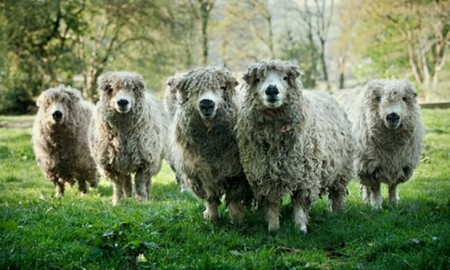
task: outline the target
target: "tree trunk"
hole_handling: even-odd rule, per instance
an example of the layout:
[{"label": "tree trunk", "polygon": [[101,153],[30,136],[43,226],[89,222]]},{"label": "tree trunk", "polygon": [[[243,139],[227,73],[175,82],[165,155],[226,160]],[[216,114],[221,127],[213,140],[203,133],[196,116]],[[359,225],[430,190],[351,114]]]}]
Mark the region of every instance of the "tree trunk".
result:
[{"label": "tree trunk", "polygon": [[208,48],[208,26],[210,13],[212,9],[214,2],[213,0],[199,0],[200,4],[201,29],[202,57],[202,64],[206,66],[208,62],[209,51]]},{"label": "tree trunk", "polygon": [[269,47],[271,58],[274,59],[275,57],[274,48],[273,39],[273,35],[272,22],[271,17],[270,15],[267,19],[269,28]]},{"label": "tree trunk", "polygon": [[330,91],[330,86],[327,67],[325,56],[325,41],[326,40],[322,39],[320,41],[320,61],[322,69],[323,78],[326,84],[326,89],[329,93]]}]

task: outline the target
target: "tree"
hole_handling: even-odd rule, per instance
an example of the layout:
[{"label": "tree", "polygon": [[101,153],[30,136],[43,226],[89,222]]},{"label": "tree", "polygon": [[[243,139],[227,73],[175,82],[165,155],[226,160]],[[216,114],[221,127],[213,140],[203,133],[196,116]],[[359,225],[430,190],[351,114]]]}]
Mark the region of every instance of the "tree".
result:
[{"label": "tree", "polygon": [[36,1],[3,1],[3,22],[0,26],[5,40],[4,44],[6,48],[4,58],[9,60],[1,67],[4,73],[2,87],[5,87],[1,94],[14,101],[2,108],[3,111],[25,112],[34,104],[33,97],[43,89],[60,82],[66,82],[70,80],[73,73],[64,69],[68,66],[76,65],[75,61],[70,52],[74,41],[69,37],[82,31],[85,26],[77,19],[84,7],[84,1],[63,2],[59,1],[44,2]]},{"label": "tree", "polygon": [[297,1],[297,10],[303,22],[306,26],[309,38],[317,40],[319,49],[319,58],[323,79],[325,81],[327,90],[329,90],[331,86],[330,85],[327,65],[326,58],[326,46],[328,39],[328,35],[333,15],[334,5],[334,1],[332,0],[328,1],[324,0],[314,0],[314,3],[311,3],[307,0],[305,0],[302,8]]},{"label": "tree", "polygon": [[[373,34],[371,42],[380,47],[380,49],[390,45],[391,49],[387,51],[391,54],[396,53],[404,57],[412,75],[421,87],[425,100],[429,99],[439,81],[439,76],[445,67],[450,41],[450,5],[449,1],[441,0],[428,0],[418,1],[408,0],[394,1],[383,0],[373,1],[365,0],[357,3],[359,3],[360,16],[362,23],[360,27],[360,33],[364,33],[368,27],[372,28],[375,23],[378,27],[378,31]],[[399,60],[396,64],[402,64]],[[386,56],[380,55],[381,59]]]},{"label": "tree", "polygon": [[188,0],[192,13],[198,22],[200,20],[200,25],[202,53],[202,64],[207,66],[209,53],[208,34],[208,26],[211,12],[214,6],[214,0],[197,0],[197,5],[193,1],[195,0]]},{"label": "tree", "polygon": [[154,2],[142,1],[124,2],[126,1],[98,1],[89,5],[83,15],[85,21],[90,22],[87,30],[79,34],[76,38],[76,48],[78,59],[83,63],[80,71],[84,80],[84,94],[86,98],[95,99],[96,91],[96,81],[99,75],[103,73],[109,62],[123,52],[122,49],[131,43],[135,43],[144,41],[151,46],[155,42],[150,34],[152,24],[154,21],[148,18],[154,18],[155,11],[159,8]]},{"label": "tree", "polygon": [[176,0],[134,1],[108,0],[88,1],[83,0],[65,1],[27,1],[5,1],[0,4],[2,8],[0,30],[1,39],[0,57],[3,61],[0,66],[0,96],[0,112],[26,112],[34,103],[33,99],[43,90],[61,83],[72,85],[82,90],[85,97],[96,100],[96,80],[99,75],[109,69],[124,70],[131,70],[141,73],[148,82],[147,86],[153,89],[161,89],[163,79],[178,70],[190,67],[196,57],[192,55],[190,37],[194,29],[189,7]]},{"label": "tree", "polygon": [[305,88],[312,89],[316,87],[317,80],[319,79],[320,73],[318,69],[318,49],[315,43],[312,39],[312,36],[310,32],[308,32],[302,35],[294,34],[293,30],[288,30],[281,39],[281,48],[280,52],[281,58],[285,59],[298,64],[303,73],[301,80]]},{"label": "tree", "polygon": [[278,57],[277,56],[278,51],[275,45],[277,38],[273,29],[273,13],[274,7],[270,5],[268,0],[246,0],[242,1],[236,0],[225,1],[220,4],[221,13],[218,12],[214,15],[216,20],[214,41],[216,52],[225,65],[233,67],[235,69],[241,70],[248,66],[249,63],[263,59]]}]

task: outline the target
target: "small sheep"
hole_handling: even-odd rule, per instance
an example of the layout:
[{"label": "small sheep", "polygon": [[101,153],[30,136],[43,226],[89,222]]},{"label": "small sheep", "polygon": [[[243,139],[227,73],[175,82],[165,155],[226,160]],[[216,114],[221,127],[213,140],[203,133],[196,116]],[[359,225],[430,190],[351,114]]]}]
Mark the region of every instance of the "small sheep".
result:
[{"label": "small sheep", "polygon": [[351,134],[351,125],[344,112],[330,96],[320,93],[302,90],[302,86],[298,78],[301,74],[297,66],[281,60],[261,61],[247,69],[243,77],[244,81],[245,99],[239,113],[237,126],[239,147],[242,166],[255,195],[267,209],[266,219],[270,231],[279,229],[279,211],[280,203],[284,195],[289,194],[292,198],[294,224],[300,231],[306,233],[308,220],[308,211],[312,203],[325,192],[328,192],[330,211],[337,211],[342,208],[347,194],[346,187],[353,174],[352,162],[354,146]]},{"label": "small sheep", "polygon": [[66,181],[72,185],[77,181],[79,189],[83,194],[87,193],[86,181],[93,187],[97,186],[99,178],[94,161],[91,156],[88,145],[88,128],[94,105],[83,99],[79,91],[67,86],[61,85],[55,88],[51,88],[41,93],[37,101],[37,105],[39,108],[33,127],[32,136],[33,148],[36,156],[37,162],[41,169],[48,179],[54,183],[56,192],[54,196],[59,197],[64,194],[64,188]]},{"label": "small sheep", "polygon": [[353,134],[356,141],[356,151],[355,166],[358,181],[362,184],[364,201],[369,202],[374,209],[382,209],[382,199],[380,191],[381,181],[389,186],[389,203],[396,205],[399,199],[396,185],[407,181],[412,175],[419,162],[420,158],[424,133],[421,121],[420,108],[417,101],[415,89],[408,80],[371,80],[364,87],[339,91],[334,96],[346,111],[350,120],[353,124]]},{"label": "small sheep", "polygon": [[141,75],[129,72],[108,72],[98,78],[100,100],[97,104],[90,126],[90,147],[94,158],[101,174],[113,181],[113,205],[117,205],[123,194],[129,197],[132,191],[132,174],[135,174],[135,190],[139,201],[147,200],[151,192],[151,177],[159,172],[165,153],[167,145],[167,115],[162,104],[147,92]]},{"label": "small sheep", "polygon": [[223,68],[198,68],[168,80],[172,87],[168,87],[166,95],[173,102],[167,101],[172,109],[173,121],[170,133],[172,155],[174,159],[176,170],[186,175],[190,188],[197,196],[205,201],[204,219],[215,221],[219,218],[218,208],[221,197],[224,193],[231,221],[238,224],[243,220],[245,213],[245,203],[250,201],[252,193],[243,173],[242,167],[239,160],[239,153],[234,129],[238,110],[235,100],[235,89],[237,82],[230,72]]}]

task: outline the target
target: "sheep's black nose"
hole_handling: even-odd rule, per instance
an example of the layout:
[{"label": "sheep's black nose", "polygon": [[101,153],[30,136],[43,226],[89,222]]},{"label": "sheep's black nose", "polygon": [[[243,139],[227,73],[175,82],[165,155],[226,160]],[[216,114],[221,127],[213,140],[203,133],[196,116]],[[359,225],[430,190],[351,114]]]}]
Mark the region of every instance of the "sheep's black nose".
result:
[{"label": "sheep's black nose", "polygon": [[393,112],[394,113],[390,113],[386,116],[386,120],[390,122],[398,122],[400,120],[400,116],[397,113]]},{"label": "sheep's black nose", "polygon": [[269,85],[265,91],[266,95],[268,96],[272,99],[274,99],[279,93],[279,92],[276,85]]},{"label": "sheep's black nose", "polygon": [[52,116],[55,121],[57,121],[61,119],[63,115],[61,111],[57,111],[53,112]]},{"label": "sheep's black nose", "polygon": [[203,115],[208,116],[212,115],[214,111],[215,106],[215,102],[212,100],[208,99],[204,99],[200,101],[199,104],[200,111],[201,111]]},{"label": "sheep's black nose", "polygon": [[121,99],[117,101],[117,103],[120,107],[124,107],[128,105],[129,104],[128,100],[122,99]]}]

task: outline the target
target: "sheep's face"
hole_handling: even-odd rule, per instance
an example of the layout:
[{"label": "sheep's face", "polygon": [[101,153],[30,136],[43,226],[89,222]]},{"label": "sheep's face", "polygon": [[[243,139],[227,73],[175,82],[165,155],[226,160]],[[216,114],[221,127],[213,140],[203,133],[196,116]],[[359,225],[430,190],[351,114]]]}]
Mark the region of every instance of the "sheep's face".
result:
[{"label": "sheep's face", "polygon": [[288,62],[280,61],[271,61],[269,62],[261,62],[248,69],[244,76],[244,79],[249,86],[249,91],[257,92],[252,94],[256,94],[261,103],[265,107],[269,109],[274,109],[283,106],[287,101],[289,91],[297,91],[296,80],[301,74],[297,67]]},{"label": "sheep's face", "polygon": [[79,91],[74,89],[63,87],[65,86],[61,86],[57,88],[52,88],[42,92],[37,101],[37,106],[39,107],[39,111],[44,114],[44,118],[50,123],[55,125],[60,124],[67,122],[70,117],[70,113],[74,108],[76,103],[81,99],[81,95]]},{"label": "sheep's face", "polygon": [[387,129],[396,129],[401,128],[404,121],[408,118],[411,110],[413,110],[417,103],[416,97],[417,95],[413,86],[409,81],[404,81],[397,80],[393,81],[370,81],[367,86],[369,91],[368,91],[371,107],[372,110],[377,112],[377,116],[380,122],[382,122]]},{"label": "sheep's face", "polygon": [[138,100],[144,96],[145,86],[143,79],[140,75],[126,72],[109,72],[99,78],[100,98],[103,102],[107,102],[108,106],[120,114],[125,114],[131,112],[136,105],[137,100]]},{"label": "sheep's face", "polygon": [[176,85],[178,92],[178,97],[182,106],[194,108],[204,120],[212,120],[216,115],[217,111],[224,106],[224,104],[232,102],[232,99],[235,92],[235,87],[238,83],[228,70],[217,68],[199,68],[189,72],[179,79]]}]

